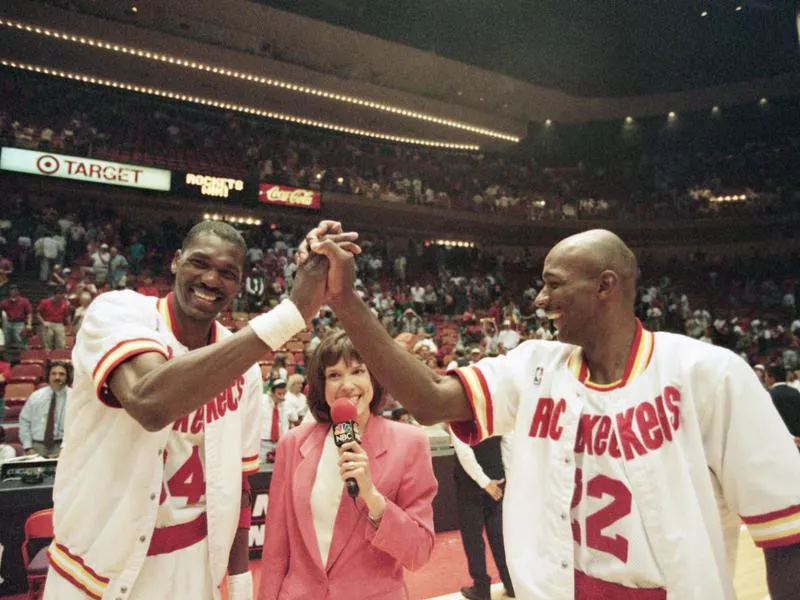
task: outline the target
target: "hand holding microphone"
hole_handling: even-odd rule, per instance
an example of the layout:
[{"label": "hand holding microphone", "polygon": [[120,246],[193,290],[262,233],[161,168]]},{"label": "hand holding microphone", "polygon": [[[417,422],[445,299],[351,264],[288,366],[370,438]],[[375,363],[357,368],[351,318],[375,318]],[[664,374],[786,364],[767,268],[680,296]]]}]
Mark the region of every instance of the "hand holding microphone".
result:
[{"label": "hand holding microphone", "polygon": [[340,450],[339,466],[341,475],[345,478],[345,483],[348,494],[351,498],[356,498],[359,494],[360,489],[356,476],[366,474],[369,478],[367,456],[358,443],[360,439],[359,427],[357,421],[357,407],[349,398],[344,397],[336,399],[331,409],[331,417],[333,424],[333,430],[334,442]]}]

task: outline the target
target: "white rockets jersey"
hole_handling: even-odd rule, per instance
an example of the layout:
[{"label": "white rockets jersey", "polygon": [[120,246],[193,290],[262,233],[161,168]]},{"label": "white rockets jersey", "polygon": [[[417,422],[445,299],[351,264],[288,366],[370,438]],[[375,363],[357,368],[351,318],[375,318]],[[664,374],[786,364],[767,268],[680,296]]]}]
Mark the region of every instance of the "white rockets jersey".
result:
[{"label": "white rockets jersey", "polygon": [[[50,548],[51,567],[89,597],[107,599],[128,598],[140,571],[155,528],[185,522],[206,511],[208,530],[208,562],[215,587],[225,575],[240,512],[242,474],[258,471],[261,377],[257,364],[235,379],[228,388],[189,415],[158,432],[148,432],[122,409],[106,383],[118,365],[141,353],[156,352],[170,359],[187,351],[176,338],[171,295],[161,300],[126,291],[104,293],[93,301],[86,314],[72,355],[75,369],[73,390],[67,407],[64,444],[57,469],[54,491],[55,540]],[[215,323],[211,341],[231,333]]]},{"label": "white rockets jersey", "polygon": [[527,341],[505,356],[487,359],[454,371],[466,389],[476,421],[451,425],[462,440],[472,443],[514,430],[515,440],[504,501],[505,552],[518,597],[522,600],[569,600],[586,597],[698,600],[735,598],[714,486],[720,489],[726,505],[748,525],[754,541],[762,548],[800,543],[800,457],[769,397],[747,364],[730,351],[675,334],[645,332],[637,321],[637,336],[622,380],[606,387],[592,384],[579,348],[557,342]]}]

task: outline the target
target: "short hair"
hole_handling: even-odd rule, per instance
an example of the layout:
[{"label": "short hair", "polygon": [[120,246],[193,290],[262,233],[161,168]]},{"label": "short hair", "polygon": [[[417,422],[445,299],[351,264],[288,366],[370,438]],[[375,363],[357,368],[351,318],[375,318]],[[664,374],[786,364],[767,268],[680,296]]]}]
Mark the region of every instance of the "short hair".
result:
[{"label": "short hair", "polygon": [[786,382],[786,370],[781,363],[773,363],[768,366],[766,370],[767,375],[771,378],[777,382]]},{"label": "short hair", "polygon": [[51,360],[47,365],[45,376],[45,381],[49,382],[50,374],[53,368],[60,367],[64,368],[67,374],[67,385],[71,385],[72,381],[72,367],[71,363],[66,361],[60,360]]},{"label": "short hair", "polygon": [[294,384],[298,382],[303,383],[306,378],[301,374],[295,373],[288,376],[287,383],[287,388],[291,388]]},{"label": "short hair", "polygon": [[221,221],[205,220],[198,223],[191,228],[184,238],[182,244],[182,250],[186,250],[197,237],[204,234],[209,234],[214,235],[225,241],[229,242],[238,246],[242,252],[243,256],[247,254],[247,246],[245,241],[241,234],[233,227],[229,224]]},{"label": "short hair", "polygon": [[[353,362],[364,363],[345,331],[337,331],[323,339],[310,358],[308,365],[308,402],[309,410],[318,423],[331,423],[330,407],[325,398],[325,368],[335,365],[342,359],[348,364]],[[370,412],[374,415],[380,414],[384,404],[385,396],[383,388],[373,375],[369,372],[373,387],[373,398],[370,404]]]}]

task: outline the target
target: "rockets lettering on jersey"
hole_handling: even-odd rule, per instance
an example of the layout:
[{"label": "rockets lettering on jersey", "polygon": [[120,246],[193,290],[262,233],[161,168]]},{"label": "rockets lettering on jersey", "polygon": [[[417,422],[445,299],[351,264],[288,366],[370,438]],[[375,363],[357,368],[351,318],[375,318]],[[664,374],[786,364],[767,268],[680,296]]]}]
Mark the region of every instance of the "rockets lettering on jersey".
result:
[{"label": "rockets lettering on jersey", "polygon": [[242,396],[245,382],[245,376],[239,376],[233,384],[203,406],[199,408],[191,415],[184,416],[176,420],[173,425],[173,430],[188,433],[197,434],[204,430],[205,423],[211,423],[225,416],[228,411],[233,412],[237,411],[239,407],[239,402]]},{"label": "rockets lettering on jersey", "polygon": [[[667,386],[653,401],[644,401],[612,415],[581,414],[574,448],[575,452],[601,456],[607,453],[614,459],[623,457],[630,460],[661,448],[664,442],[671,442],[680,425],[680,393],[674,386]],[[562,398],[557,403],[552,397],[540,397],[537,402],[528,435],[533,438],[549,438],[556,441],[560,439],[564,429],[558,422],[566,410],[566,400]]]}]

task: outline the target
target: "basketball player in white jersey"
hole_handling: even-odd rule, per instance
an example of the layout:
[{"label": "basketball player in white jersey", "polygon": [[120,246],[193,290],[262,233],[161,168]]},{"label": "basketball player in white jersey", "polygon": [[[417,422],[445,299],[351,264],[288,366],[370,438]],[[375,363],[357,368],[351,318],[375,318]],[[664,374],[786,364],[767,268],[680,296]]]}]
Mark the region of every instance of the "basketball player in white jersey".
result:
[{"label": "basketball player in white jersey", "polygon": [[310,234],[309,249],[330,259],[327,299],[376,378],[423,424],[449,420],[460,438],[471,443],[513,431],[515,439],[504,504],[506,553],[517,597],[526,600],[598,599],[609,600],[734,600],[731,561],[726,549],[719,507],[737,513],[765,554],[768,584],[773,600],[800,597],[800,458],[768,395],[746,363],[733,353],[679,335],[647,332],[634,315],[637,264],[634,254],[615,234],[597,229],[565,238],[548,253],[543,268],[544,287],[535,301],[557,324],[559,341],[527,341],[502,357],[485,359],[444,376],[434,374],[397,346],[353,290],[353,256]]},{"label": "basketball player in white jersey", "polygon": [[[74,390],[67,408],[65,438],[55,480],[54,513],[55,538],[50,548],[50,564],[44,600],[83,600],[87,598],[134,600],[172,599],[217,600],[227,572],[229,600],[251,600],[252,584],[248,569],[249,491],[246,475],[257,470],[260,432],[261,377],[257,362],[269,348],[278,349],[318,312],[324,294],[324,260],[309,263],[298,270],[290,298],[233,335],[215,321],[216,315],[227,308],[239,290],[247,248],[240,234],[227,224],[207,220],[193,227],[171,261],[176,284],[167,298],[150,298],[127,290],[102,294],[88,307],[73,353],[75,367]],[[324,222],[319,226],[350,251],[358,252],[354,234],[343,234],[338,223]]]}]

